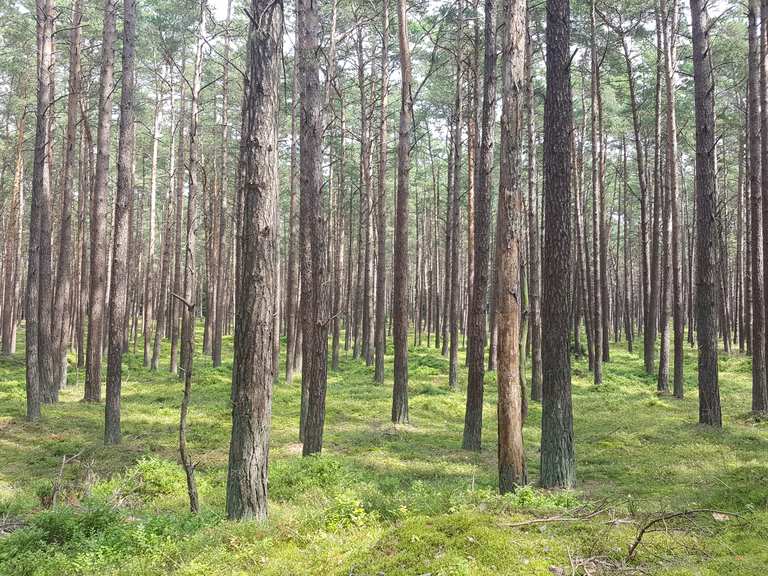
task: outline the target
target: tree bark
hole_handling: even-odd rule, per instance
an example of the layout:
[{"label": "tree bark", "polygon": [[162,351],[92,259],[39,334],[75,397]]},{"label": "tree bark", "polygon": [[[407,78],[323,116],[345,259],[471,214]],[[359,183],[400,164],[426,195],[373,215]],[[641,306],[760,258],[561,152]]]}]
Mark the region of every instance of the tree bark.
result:
[{"label": "tree bark", "polygon": [[383,4],[382,19],[380,99],[380,110],[378,144],[379,148],[377,227],[378,240],[376,282],[376,302],[374,336],[375,342],[375,373],[374,378],[377,383],[384,383],[384,359],[386,351],[386,333],[385,329],[386,307],[386,271],[387,267],[386,242],[387,225],[386,188],[386,178],[388,158],[387,141],[387,114],[389,83],[389,1],[385,0]]},{"label": "tree bark", "polygon": [[498,338],[498,365],[497,369],[498,395],[498,454],[499,490],[502,494],[513,491],[519,486],[527,483],[527,476],[522,432],[523,420],[523,400],[520,382],[520,351],[522,303],[521,296],[522,288],[520,278],[521,252],[520,247],[523,229],[523,206],[520,173],[520,164],[523,130],[523,106],[525,93],[526,0],[504,0],[503,11],[501,153],[496,261],[497,277],[496,287]]},{"label": "tree bark", "polygon": [[6,226],[7,234],[4,248],[3,281],[3,295],[2,316],[0,322],[2,329],[2,345],[0,349],[4,355],[14,354],[16,350],[16,337],[18,320],[20,313],[18,308],[20,287],[22,275],[21,264],[21,250],[23,226],[24,196],[23,190],[25,130],[27,111],[26,106],[19,115],[16,125],[15,169],[9,205],[9,212]]},{"label": "tree bark", "polygon": [[464,6],[463,0],[459,0],[457,5],[458,13],[458,25],[456,35],[456,44],[455,91],[453,112],[454,116],[452,142],[453,168],[452,178],[450,183],[451,197],[451,229],[450,319],[449,376],[448,382],[450,390],[456,390],[458,386],[458,358],[459,336],[459,292],[460,288],[459,277],[459,244],[460,216],[459,189],[461,185],[462,113],[463,104],[462,85],[463,64],[462,57]]},{"label": "tree bark", "polygon": [[602,141],[599,121],[600,109],[600,99],[599,68],[596,40],[596,1],[592,0],[591,5],[590,28],[592,36],[590,52],[591,56],[590,97],[591,101],[590,120],[591,154],[591,176],[593,197],[592,208],[592,253],[593,259],[592,278],[593,342],[594,349],[593,370],[594,384],[602,384],[602,363],[604,359],[603,347],[605,340],[603,336],[604,324],[603,317],[604,311],[603,292],[602,288],[607,279],[602,276],[603,269],[601,262],[603,219],[601,210],[603,206],[602,173],[600,167],[602,155],[601,149]]},{"label": "tree bark", "polygon": [[318,50],[320,35],[319,6],[312,0],[298,0],[298,45],[301,120],[300,141],[300,157],[301,275],[301,309],[303,329],[302,342],[303,354],[302,384],[306,397],[306,414],[303,422],[304,456],[320,452],[322,447],[325,411],[325,397],[327,382],[327,338],[328,324],[325,215],[322,205],[321,143],[323,130],[322,121],[322,96],[319,84]]},{"label": "tree bark", "polygon": [[749,176],[750,201],[751,269],[752,320],[751,324],[752,360],[752,410],[757,412],[768,411],[768,391],[766,387],[765,345],[765,313],[763,291],[764,258],[763,249],[762,192],[762,165],[760,123],[761,119],[760,78],[763,67],[761,63],[761,34],[759,20],[760,0],[750,0],[748,9],[749,29],[748,78],[749,154],[750,163]]},{"label": "tree bark", "polygon": [[537,145],[535,123],[536,108],[533,84],[533,49],[531,35],[528,31],[526,46],[527,71],[526,77],[527,117],[527,151],[528,165],[527,169],[528,187],[528,246],[529,260],[528,271],[529,315],[531,359],[531,400],[540,401],[542,388],[542,367],[541,344],[542,333],[541,318],[541,262],[538,205],[537,174]]},{"label": "tree bark", "polygon": [[137,9],[135,0],[124,0],[123,19],[122,89],[120,106],[119,139],[117,166],[117,186],[115,205],[112,268],[109,303],[108,358],[106,392],[104,443],[109,444],[119,444],[121,440],[120,402],[122,377],[121,373],[128,290],[128,256],[130,228],[130,216],[133,193],[133,173],[135,133],[134,129],[135,55]]},{"label": "tree bark", "polygon": [[53,342],[55,353],[53,369],[54,373],[53,385],[62,388],[67,384],[67,355],[69,328],[69,308],[72,283],[72,217],[71,212],[74,165],[77,153],[77,124],[79,115],[81,74],[80,65],[80,35],[82,16],[80,0],[74,0],[72,6],[72,26],[69,36],[69,67],[66,138],[61,186],[62,190],[58,261],[53,307],[53,317],[56,321]]},{"label": "tree bark", "polygon": [[413,125],[413,102],[411,57],[408,33],[406,0],[398,0],[398,34],[400,51],[401,99],[397,156],[398,160],[395,233],[393,256],[394,279],[393,288],[393,336],[395,360],[392,411],[392,421],[397,424],[407,423],[409,419],[408,412],[408,263],[408,216],[410,153]]},{"label": "tree bark", "polygon": [[242,280],[238,285],[233,383],[232,425],[227,486],[227,514],[230,519],[265,519],[267,514],[267,480],[272,388],[273,378],[278,368],[271,353],[275,307],[274,292],[278,273],[274,257],[277,235],[275,216],[279,183],[277,142],[282,31],[282,7],[267,0],[251,0],[252,13],[264,14],[261,27],[250,25],[247,49],[247,70],[243,111],[243,132],[241,145],[243,230],[239,249]]},{"label": "tree bark", "polygon": [[297,349],[300,344],[298,336],[299,326],[297,310],[299,302],[299,259],[297,253],[299,249],[299,231],[298,227],[299,213],[298,150],[297,125],[298,95],[299,91],[298,82],[298,63],[294,61],[293,72],[291,108],[290,184],[290,201],[288,247],[288,275],[286,289],[286,336],[287,340],[286,357],[286,383],[292,384],[296,363]]},{"label": "tree bark", "polygon": [[566,0],[547,0],[546,53],[546,72],[547,82],[544,119],[544,156],[545,234],[544,259],[547,263],[543,278],[542,321],[544,327],[542,352],[543,374],[541,462],[541,484],[545,487],[571,487],[575,480],[569,344],[571,237],[571,151],[572,109],[570,75],[570,2]]},{"label": "tree bark", "polygon": [[91,246],[88,333],[85,391],[84,398],[85,402],[100,402],[101,386],[100,380],[107,278],[107,242],[106,233],[108,176],[110,155],[110,137],[112,106],[117,4],[117,0],[105,0],[102,45],[102,57],[100,77],[99,112],[96,144],[97,148],[95,180],[93,187],[91,202]]},{"label": "tree bark", "polygon": [[44,232],[41,222],[44,212],[50,209],[50,178],[48,150],[49,127],[51,112],[51,93],[50,88],[53,52],[52,40],[53,30],[53,4],[51,0],[36,0],[37,34],[37,115],[34,148],[34,155],[28,250],[27,289],[25,322],[26,326],[26,418],[30,421],[37,421],[40,417],[40,406],[49,385],[51,374],[47,374],[40,342],[45,336],[41,326],[41,302],[45,297],[45,291],[42,285],[44,278]]},{"label": "tree bark", "polygon": [[483,399],[484,393],[484,355],[486,336],[486,304],[488,291],[491,211],[491,185],[494,156],[494,140],[497,48],[496,33],[496,0],[484,0],[484,61],[480,148],[478,158],[474,206],[474,274],[468,321],[468,344],[467,355],[468,373],[467,396],[462,448],[479,452],[481,445]]},{"label": "tree bark", "polygon": [[715,272],[715,240],[714,219],[717,208],[715,177],[715,140],[714,83],[709,38],[709,20],[705,2],[690,0],[691,11],[693,46],[695,110],[696,124],[696,225],[696,320],[698,351],[699,423],[718,427],[722,426],[718,376],[717,330]]}]

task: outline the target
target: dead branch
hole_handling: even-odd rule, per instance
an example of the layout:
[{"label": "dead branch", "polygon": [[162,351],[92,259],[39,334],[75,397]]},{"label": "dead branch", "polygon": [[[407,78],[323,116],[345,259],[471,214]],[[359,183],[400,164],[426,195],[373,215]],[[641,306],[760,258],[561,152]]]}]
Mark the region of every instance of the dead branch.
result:
[{"label": "dead branch", "polygon": [[55,507],[58,495],[61,490],[61,488],[63,481],[63,477],[65,466],[70,463],[77,460],[84,450],[84,449],[74,455],[69,457],[65,455],[62,457],[62,461],[56,478],[53,483],[51,494],[51,508]]},{"label": "dead branch", "polygon": [[713,509],[693,509],[679,512],[665,514],[652,519],[645,523],[640,529],[635,539],[629,548],[626,560],[630,561],[634,559],[637,549],[641,542],[644,535],[649,532],[654,525],[677,518],[690,518],[699,514],[721,515],[730,517],[741,518],[740,514]]}]

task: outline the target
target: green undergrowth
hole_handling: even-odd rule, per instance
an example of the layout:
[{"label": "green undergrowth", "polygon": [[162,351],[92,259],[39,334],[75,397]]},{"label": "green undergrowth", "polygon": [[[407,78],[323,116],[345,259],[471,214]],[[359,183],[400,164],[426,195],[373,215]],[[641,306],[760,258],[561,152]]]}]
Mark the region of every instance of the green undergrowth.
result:
[{"label": "green undergrowth", "polygon": [[[392,356],[387,356],[388,379],[382,387],[373,383],[373,369],[342,352],[340,371],[329,374],[324,454],[303,459],[298,441],[299,383],[275,385],[270,460],[270,518],[265,524],[228,522],[224,517],[232,341],[225,340],[224,366],[215,370],[206,356],[197,356],[187,438],[196,463],[202,512],[194,516],[187,511],[185,479],[177,457],[177,424],[183,384],[167,372],[167,348],[157,374],[142,367],[140,342],[124,360],[123,443],[118,447],[102,446],[103,405],[81,403],[83,374],[73,369],[59,404],[44,407],[40,423],[24,422],[24,355],[0,358],[0,575],[325,575],[536,575],[563,574],[764,575],[768,557],[768,424],[750,414],[750,358],[736,354],[720,358],[724,430],[716,431],[697,426],[696,353],[686,348],[685,400],[656,395],[654,379],[644,373],[640,355],[614,344],[601,387],[593,386],[585,362],[574,362],[573,395],[578,484],[572,491],[546,491],[536,488],[541,409],[532,401],[524,431],[530,485],[503,497],[496,493],[495,375],[487,374],[483,432],[484,450],[477,455],[460,450],[467,371],[460,369],[461,392],[447,388],[448,361],[432,348],[414,347],[410,356],[410,425],[396,428],[389,423]],[[694,509],[709,510],[658,524],[645,535],[631,560],[627,553],[641,526],[662,514]]]}]

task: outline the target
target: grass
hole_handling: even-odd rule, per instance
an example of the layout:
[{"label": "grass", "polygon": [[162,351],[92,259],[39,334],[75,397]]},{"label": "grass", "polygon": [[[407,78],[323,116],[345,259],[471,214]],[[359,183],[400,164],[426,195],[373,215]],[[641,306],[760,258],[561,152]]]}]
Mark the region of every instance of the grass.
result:
[{"label": "grass", "polygon": [[[432,348],[413,347],[410,358],[411,425],[395,428],[389,423],[392,357],[387,358],[388,379],[384,386],[373,385],[373,369],[343,354],[340,371],[330,374],[323,456],[304,459],[298,443],[299,384],[278,383],[274,389],[270,476],[270,520],[265,524],[227,522],[223,516],[230,423],[229,403],[231,340],[226,340],[223,367],[214,370],[208,357],[197,356],[188,438],[197,466],[202,513],[188,514],[183,473],[177,462],[177,421],[183,383],[166,372],[168,349],[156,374],[142,367],[140,352],[125,356],[123,399],[123,445],[109,448],[102,445],[103,405],[82,404],[82,374],[73,373],[58,405],[44,407],[40,423],[24,422],[24,355],[0,358],[0,524],[20,520],[25,526],[0,537],[0,575],[294,575],[484,575],[613,574],[622,566],[630,573],[674,575],[764,574],[768,558],[768,426],[750,415],[750,359],[740,355],[722,356],[719,367],[725,428],[720,432],[698,427],[694,351],[686,349],[685,400],[657,396],[653,378],[644,375],[641,357],[616,343],[611,350],[612,361],[604,366],[604,385],[594,387],[584,362],[574,362],[573,392],[578,485],[572,492],[549,492],[530,487],[502,498],[495,493],[495,375],[487,374],[483,453],[471,454],[460,450],[465,395],[447,389],[447,360]],[[712,508],[738,513],[740,518],[716,519],[706,514],[646,535],[632,563],[623,561],[640,525],[656,514],[696,508]],[[524,431],[530,481],[537,481],[541,406],[532,402]],[[509,525],[543,516],[576,516],[601,506],[605,511],[590,518],[515,527]],[[49,510],[51,492],[63,457],[83,452],[76,461],[66,466],[57,506]],[[466,370],[460,370],[460,384],[466,384]]]}]

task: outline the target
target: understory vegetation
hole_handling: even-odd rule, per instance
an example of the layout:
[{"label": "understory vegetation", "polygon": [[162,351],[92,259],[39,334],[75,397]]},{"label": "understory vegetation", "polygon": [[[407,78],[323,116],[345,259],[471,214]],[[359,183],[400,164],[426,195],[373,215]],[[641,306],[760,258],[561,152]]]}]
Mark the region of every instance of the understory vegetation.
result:
[{"label": "understory vegetation", "polygon": [[[540,405],[531,401],[524,431],[530,485],[504,497],[496,493],[495,373],[487,373],[482,453],[461,451],[466,370],[460,369],[461,392],[448,391],[448,360],[433,348],[413,347],[410,359],[411,425],[393,426],[389,421],[391,379],[380,385],[372,383],[372,370],[342,354],[340,371],[329,373],[326,436],[322,455],[302,458],[298,435],[300,386],[278,382],[274,388],[269,484],[270,516],[267,523],[225,521],[225,491],[230,421],[231,339],[225,339],[224,365],[214,370],[208,357],[197,356],[189,419],[188,443],[196,466],[202,512],[189,514],[184,473],[177,459],[177,428],[183,383],[167,372],[167,349],[159,373],[142,368],[140,354],[127,353],[123,370],[123,444],[103,446],[103,405],[82,403],[82,375],[72,370],[59,404],[47,408],[39,423],[24,422],[24,354],[0,358],[0,574],[9,576],[103,574],[157,575],[306,574],[342,575],[649,574],[762,575],[768,562],[768,425],[750,416],[750,358],[723,354],[719,365],[724,422],[723,431],[698,426],[695,353],[687,348],[685,400],[657,395],[654,377],[645,376],[641,358],[614,344],[601,387],[593,385],[584,361],[574,363],[574,434],[579,482],[575,490],[550,492],[537,489]],[[643,526],[648,526],[633,554],[629,552]],[[649,524],[673,513],[698,511]]]}]

